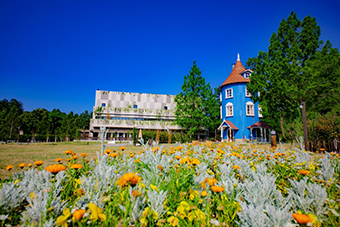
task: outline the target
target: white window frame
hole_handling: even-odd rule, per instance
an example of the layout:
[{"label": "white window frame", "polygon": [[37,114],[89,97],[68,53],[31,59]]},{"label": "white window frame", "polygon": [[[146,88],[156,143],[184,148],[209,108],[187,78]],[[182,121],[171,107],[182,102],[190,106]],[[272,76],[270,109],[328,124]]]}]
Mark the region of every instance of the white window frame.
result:
[{"label": "white window frame", "polygon": [[226,104],[226,117],[232,117],[233,115],[233,104],[229,102],[229,103]]},{"label": "white window frame", "polygon": [[263,116],[261,112],[262,110],[261,106],[258,106],[258,113],[260,118],[264,117]]},{"label": "white window frame", "polygon": [[231,98],[233,98],[233,88],[230,88],[225,90],[226,99]]},{"label": "white window frame", "polygon": [[245,88],[245,92],[246,96],[245,94],[246,97],[251,97],[252,96],[250,92],[248,92],[247,88]]},{"label": "white window frame", "polygon": [[249,101],[249,102],[246,103],[246,116],[254,116],[254,103]]}]

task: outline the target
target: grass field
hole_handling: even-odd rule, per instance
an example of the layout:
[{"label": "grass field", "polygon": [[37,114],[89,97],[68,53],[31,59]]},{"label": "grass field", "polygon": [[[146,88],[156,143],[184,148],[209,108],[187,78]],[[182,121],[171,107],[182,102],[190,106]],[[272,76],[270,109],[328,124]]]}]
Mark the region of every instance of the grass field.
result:
[{"label": "grass field", "polygon": [[[21,145],[13,144],[12,145],[6,144],[0,144],[0,178],[3,179],[11,174],[4,168],[8,165],[13,165],[14,167],[10,172],[15,172],[20,171],[18,164],[22,163],[29,164],[33,164],[34,161],[42,160],[45,166],[52,164],[56,164],[55,159],[58,158],[68,158],[64,151],[68,150],[72,150],[79,156],[80,153],[87,153],[88,160],[89,159],[97,158],[97,152],[101,150],[100,142],[89,142],[89,146],[86,142],[61,142],[63,143],[49,144],[19,144]],[[119,151],[119,148],[124,146],[126,149],[123,153],[127,154],[130,152],[137,153],[142,151],[142,147],[138,147],[131,145],[127,146],[123,144],[120,146],[110,146],[106,145],[106,149],[116,150]],[[172,146],[170,144],[164,144],[165,148]]]}]

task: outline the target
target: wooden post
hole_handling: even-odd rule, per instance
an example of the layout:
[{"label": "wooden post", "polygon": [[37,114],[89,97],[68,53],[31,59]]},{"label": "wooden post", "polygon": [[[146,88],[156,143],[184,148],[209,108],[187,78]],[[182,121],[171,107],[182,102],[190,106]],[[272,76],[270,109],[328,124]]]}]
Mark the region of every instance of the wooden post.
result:
[{"label": "wooden post", "polygon": [[271,146],[272,148],[276,148],[277,146],[276,137],[276,133],[277,132],[273,131],[271,133]]},{"label": "wooden post", "polygon": [[304,134],[305,150],[307,151],[309,150],[308,145],[308,137],[307,128],[306,113],[306,106],[304,101],[301,102],[302,110],[303,126]]}]

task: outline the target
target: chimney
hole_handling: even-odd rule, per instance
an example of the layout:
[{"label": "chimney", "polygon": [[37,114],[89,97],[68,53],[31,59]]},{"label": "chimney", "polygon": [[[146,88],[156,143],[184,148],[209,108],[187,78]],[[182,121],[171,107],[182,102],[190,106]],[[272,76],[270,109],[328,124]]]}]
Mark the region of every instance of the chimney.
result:
[{"label": "chimney", "polygon": [[234,68],[235,64],[235,63],[230,64],[232,65],[232,70]]}]

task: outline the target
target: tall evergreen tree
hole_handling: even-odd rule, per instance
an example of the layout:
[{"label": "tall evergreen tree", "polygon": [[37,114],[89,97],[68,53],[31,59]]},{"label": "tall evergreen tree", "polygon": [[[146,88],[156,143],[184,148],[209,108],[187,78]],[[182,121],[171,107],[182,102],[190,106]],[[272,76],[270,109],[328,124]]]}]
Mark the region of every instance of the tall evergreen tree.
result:
[{"label": "tall evergreen tree", "polygon": [[190,72],[184,78],[184,82],[182,86],[182,91],[175,97],[175,101],[177,105],[175,113],[177,117],[176,119],[176,123],[187,130],[188,135],[192,137],[199,131],[208,129],[212,130],[217,127],[215,122],[216,118],[220,118],[215,115],[220,113],[219,108],[219,102],[212,90],[209,83],[206,85],[205,79],[201,76],[201,72],[194,61]]}]

